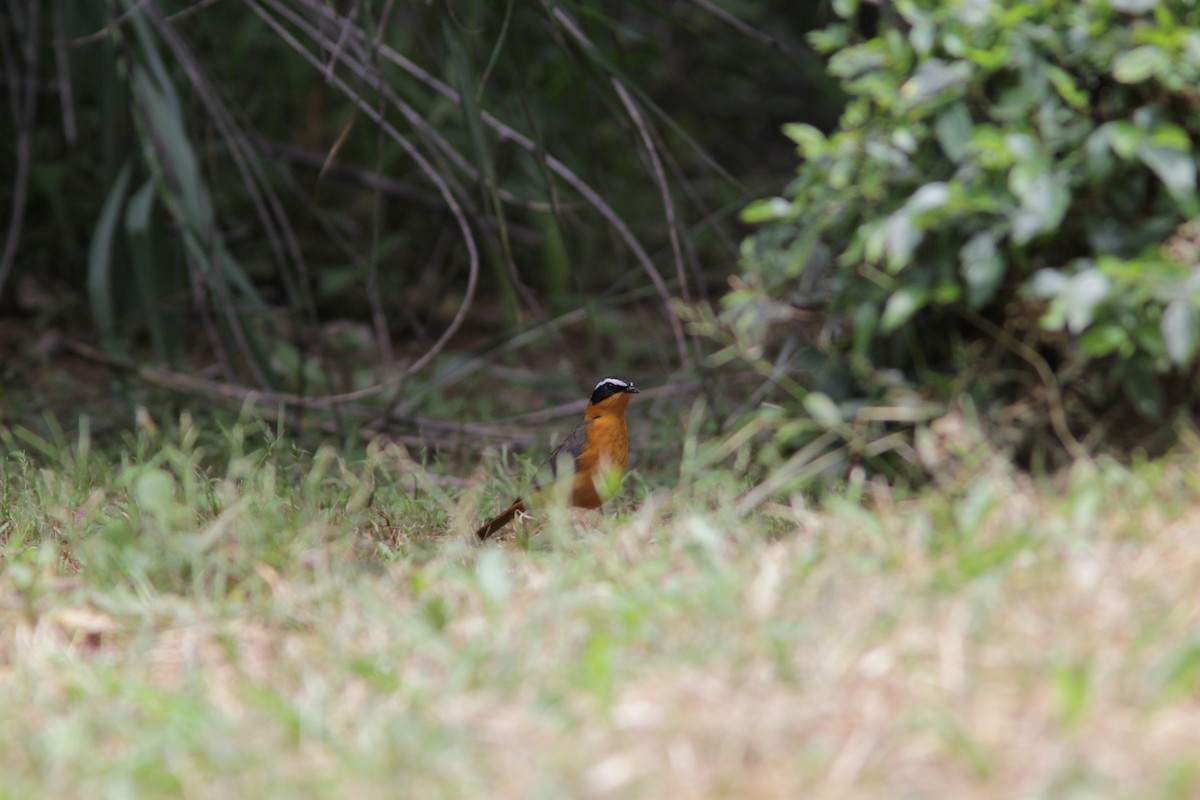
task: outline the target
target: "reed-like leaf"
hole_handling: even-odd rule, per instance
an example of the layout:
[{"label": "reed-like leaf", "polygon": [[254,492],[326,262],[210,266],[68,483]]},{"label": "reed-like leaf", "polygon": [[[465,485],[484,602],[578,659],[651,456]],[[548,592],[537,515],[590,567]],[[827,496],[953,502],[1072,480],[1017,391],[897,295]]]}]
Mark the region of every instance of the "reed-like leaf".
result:
[{"label": "reed-like leaf", "polygon": [[109,190],[92,235],[88,258],[87,289],[94,320],[105,346],[112,347],[115,341],[115,306],[112,276],[114,238],[118,228],[118,222],[127,197],[131,173],[131,165],[127,163],[120,171]]}]

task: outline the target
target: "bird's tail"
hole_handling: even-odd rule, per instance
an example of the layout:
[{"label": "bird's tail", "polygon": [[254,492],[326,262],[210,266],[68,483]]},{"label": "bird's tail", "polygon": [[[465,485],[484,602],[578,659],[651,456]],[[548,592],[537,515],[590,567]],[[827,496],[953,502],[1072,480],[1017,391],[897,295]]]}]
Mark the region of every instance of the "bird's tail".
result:
[{"label": "bird's tail", "polygon": [[511,521],[519,513],[525,511],[525,505],[523,499],[517,499],[512,505],[480,527],[476,532],[477,537],[481,540],[485,540]]}]

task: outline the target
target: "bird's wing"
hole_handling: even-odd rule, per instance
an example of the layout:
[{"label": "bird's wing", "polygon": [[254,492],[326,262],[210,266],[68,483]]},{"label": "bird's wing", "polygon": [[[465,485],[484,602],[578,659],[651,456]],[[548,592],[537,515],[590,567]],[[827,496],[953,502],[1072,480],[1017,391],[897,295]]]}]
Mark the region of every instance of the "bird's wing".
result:
[{"label": "bird's wing", "polygon": [[587,422],[583,422],[574,429],[551,453],[535,474],[534,483],[535,487],[540,487],[543,483],[547,484],[552,483],[559,478],[559,465],[561,460],[569,456],[575,463],[577,469],[578,462],[586,443]]}]

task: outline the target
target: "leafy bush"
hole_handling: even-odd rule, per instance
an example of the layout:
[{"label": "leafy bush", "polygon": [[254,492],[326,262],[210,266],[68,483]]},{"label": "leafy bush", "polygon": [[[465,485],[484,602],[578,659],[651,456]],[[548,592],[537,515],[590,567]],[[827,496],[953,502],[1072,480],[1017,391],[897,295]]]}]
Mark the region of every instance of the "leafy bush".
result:
[{"label": "leafy bush", "polygon": [[[1191,403],[1200,294],[1195,145],[1200,131],[1200,12],[1193,3],[1113,0],[1062,3],[1051,0],[899,0],[883,10],[877,35],[863,39],[853,25],[857,1],[834,3],[844,21],[811,36],[849,97],[837,130],[830,135],[804,124],[785,127],[803,160],[784,197],[760,200],[743,213],[747,222],[766,223],[743,247],[744,276],[724,301],[721,329],[746,344],[765,345],[764,308],[777,320],[819,303],[827,314],[818,344],[824,355],[806,382],[838,401],[837,424],[862,423],[864,403],[872,404],[879,434],[922,415],[878,414],[879,405],[913,407],[913,387],[942,406],[967,396],[992,421],[1020,422],[1023,452],[1084,452],[1123,409],[1131,406],[1149,430],[1173,411]],[[815,402],[806,389],[790,393],[811,411]],[[789,342],[801,334],[789,325]]]}]

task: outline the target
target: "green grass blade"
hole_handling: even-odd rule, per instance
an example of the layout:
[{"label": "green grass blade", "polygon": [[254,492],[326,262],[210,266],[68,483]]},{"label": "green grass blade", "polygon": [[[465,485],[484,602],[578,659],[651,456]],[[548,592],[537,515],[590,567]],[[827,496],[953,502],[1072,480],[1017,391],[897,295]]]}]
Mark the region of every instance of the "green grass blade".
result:
[{"label": "green grass blade", "polygon": [[157,187],[154,179],[149,179],[132,195],[126,208],[125,219],[125,230],[129,245],[135,286],[142,315],[149,330],[156,357],[161,362],[169,362],[175,343],[171,341],[163,301],[159,272],[165,266],[155,258],[152,231],[153,211],[157,194]]},{"label": "green grass blade", "polygon": [[131,172],[131,164],[125,163],[109,191],[93,232],[88,258],[87,289],[94,319],[106,347],[113,346],[115,339],[115,302],[112,277],[114,240],[119,216],[126,199]]}]

